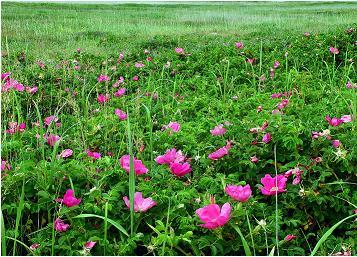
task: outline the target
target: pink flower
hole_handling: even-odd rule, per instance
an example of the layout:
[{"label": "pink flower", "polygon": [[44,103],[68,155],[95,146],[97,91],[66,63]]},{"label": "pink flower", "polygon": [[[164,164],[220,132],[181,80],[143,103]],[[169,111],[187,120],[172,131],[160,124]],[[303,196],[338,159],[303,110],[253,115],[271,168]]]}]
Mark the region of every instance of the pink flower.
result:
[{"label": "pink flower", "polygon": [[140,62],[136,62],[138,63],[135,63],[135,67],[137,68],[141,68],[146,66],[142,63]]},{"label": "pink flower", "polygon": [[85,248],[89,250],[93,248],[96,244],[97,243],[93,241],[89,241],[85,243],[84,248]]},{"label": "pink flower", "polygon": [[117,115],[120,120],[126,120],[127,118],[127,114],[121,110],[119,109],[115,109],[115,115]]},{"label": "pink flower", "polygon": [[228,141],[226,146],[223,147],[208,155],[208,158],[212,160],[217,160],[228,154],[231,147],[231,145],[230,141]]},{"label": "pink flower", "polygon": [[11,170],[11,166],[7,161],[3,160],[1,160],[1,171],[7,171],[5,170],[9,171]]},{"label": "pink flower", "polygon": [[339,119],[342,120],[343,123],[347,123],[352,121],[352,119],[351,115],[344,115]]},{"label": "pink flower", "polygon": [[272,178],[271,175],[267,174],[266,174],[264,178],[261,178],[261,183],[264,185],[260,189],[263,195],[273,195],[284,192],[286,191],[285,186],[286,188],[286,184],[287,178],[283,175],[277,175],[276,177]]},{"label": "pink flower", "polygon": [[[146,174],[148,171],[148,170],[142,162],[141,160],[137,160],[134,156],[133,160],[134,164],[134,171],[136,175]],[[130,155],[125,155],[120,158],[120,163],[122,168],[128,173],[130,172]]]},{"label": "pink flower", "polygon": [[139,79],[139,77],[137,75],[133,77],[132,80],[134,81],[138,81]]},{"label": "pink flower", "polygon": [[79,65],[75,65],[74,68],[76,71],[80,70],[80,66]]},{"label": "pink flower", "polygon": [[10,134],[14,134],[18,132],[24,132],[26,128],[26,124],[24,123],[20,123],[19,126],[17,122],[10,122],[8,123],[9,129],[5,131],[6,133]]},{"label": "pink flower", "polygon": [[111,79],[106,75],[100,74],[97,79],[99,83],[102,82],[108,81]]},{"label": "pink flower", "polygon": [[250,159],[252,163],[256,163],[260,160],[255,156],[251,156],[253,157],[250,157]]},{"label": "pink flower", "polygon": [[166,129],[170,129],[174,132],[179,132],[180,128],[180,124],[177,122],[171,122],[167,125],[164,125],[163,128]]},{"label": "pink flower", "polygon": [[272,80],[274,77],[275,75],[275,71],[272,67],[270,70],[270,79]]},{"label": "pink flower", "polygon": [[231,185],[230,185],[225,188],[225,192],[232,198],[237,201],[244,202],[245,202],[251,197],[252,193],[251,189],[249,184],[245,186],[244,187],[240,185],[239,186]]},{"label": "pink flower", "polygon": [[331,119],[330,116],[326,116],[325,119],[331,126],[338,126],[344,122],[340,119],[336,118],[335,117]]},{"label": "pink flower", "polygon": [[81,52],[81,48],[77,48],[77,53],[80,54]]},{"label": "pink flower", "polygon": [[225,134],[226,130],[227,131],[224,127],[223,129],[223,124],[220,124],[218,125],[211,130],[210,131],[212,135],[217,136]]},{"label": "pink flower", "polygon": [[263,107],[261,105],[257,107],[257,112],[261,112],[263,109]]},{"label": "pink flower", "polygon": [[[134,212],[145,212],[149,209],[156,205],[158,204],[151,198],[143,198],[142,193],[140,192],[135,192],[134,197]],[[123,199],[127,207],[130,209],[130,201],[127,196],[124,196]]]},{"label": "pink flower", "polygon": [[121,62],[124,58],[124,54],[122,53],[120,53],[119,56],[117,63],[121,63]]},{"label": "pink flower", "polygon": [[109,94],[103,95],[104,94],[99,94],[97,98],[97,101],[101,104],[102,104],[109,101],[110,99],[110,98]]},{"label": "pink flower", "polygon": [[167,150],[165,154],[157,157],[155,160],[158,164],[165,164],[176,163],[183,162],[185,158],[181,151],[177,151],[174,147],[173,149]]},{"label": "pink flower", "polygon": [[184,53],[184,49],[182,48],[175,48],[175,52],[178,54],[183,55]]},{"label": "pink flower", "polygon": [[236,42],[235,45],[235,47],[239,49],[243,49],[244,47],[244,46],[243,42]]},{"label": "pink flower", "polygon": [[36,244],[32,244],[29,248],[32,250],[34,250],[38,248],[39,246],[40,248],[40,244],[34,243]]},{"label": "pink flower", "polygon": [[288,242],[296,238],[297,238],[297,236],[290,234],[288,235],[283,239]]},{"label": "pink flower", "polygon": [[276,69],[279,67],[280,63],[279,61],[275,61],[273,66],[275,70]]},{"label": "pink flower", "polygon": [[147,60],[149,62],[150,62],[154,59],[151,57],[147,57],[146,61]]},{"label": "pink flower", "polygon": [[60,157],[64,158],[68,158],[68,157],[72,156],[73,152],[74,151],[70,149],[66,149],[64,150],[63,150],[59,156]]},{"label": "pink flower", "polygon": [[181,177],[191,172],[192,168],[191,170],[190,164],[186,162],[181,164],[182,163],[173,162],[171,163],[170,164],[170,169],[173,174],[179,177]]},{"label": "pink flower", "polygon": [[114,94],[115,97],[120,97],[124,95],[126,91],[126,88],[121,88],[116,92]]},{"label": "pink flower", "polygon": [[257,58],[247,58],[246,61],[247,62],[251,64],[255,63],[256,59]]},{"label": "pink flower", "polygon": [[38,87],[32,87],[32,88],[27,86],[26,88],[26,92],[31,94],[35,94],[38,90]]},{"label": "pink flower", "polygon": [[74,197],[74,191],[72,189],[68,189],[65,194],[63,198],[57,198],[56,201],[62,203],[66,206],[68,207],[72,207],[80,204],[81,200],[80,198],[78,199]]},{"label": "pink flower", "polygon": [[54,146],[58,140],[59,141],[61,138],[61,137],[57,135],[51,134],[50,135],[46,137],[47,141],[47,144],[51,146]]},{"label": "pink flower", "polygon": [[331,53],[335,55],[335,54],[339,54],[339,49],[332,47],[330,47],[329,50]]},{"label": "pink flower", "polygon": [[312,34],[310,32],[304,32],[304,36],[308,37]]},{"label": "pink flower", "polygon": [[101,154],[97,152],[94,152],[87,150],[87,154],[89,158],[90,157],[94,159],[100,159],[101,158]]},{"label": "pink flower", "polygon": [[272,138],[270,134],[271,133],[267,133],[263,136],[262,141],[262,142],[266,144],[270,142]]},{"label": "pink flower", "polygon": [[55,116],[48,116],[50,117],[46,117],[44,120],[45,125],[50,126],[51,122],[57,122],[58,120],[59,119]]},{"label": "pink flower", "polygon": [[216,204],[210,204],[204,207],[197,210],[196,209],[196,214],[204,224],[199,225],[201,226],[208,229],[214,229],[218,227],[224,226],[229,220],[230,219],[231,207],[229,203],[225,203],[221,208]]},{"label": "pink flower", "polygon": [[54,223],[55,229],[55,230],[59,232],[63,232],[67,231],[70,226],[69,224],[65,224],[64,221],[58,218],[57,218]]},{"label": "pink flower", "polygon": [[334,148],[338,148],[341,144],[342,143],[338,140],[332,140],[332,144]]},{"label": "pink flower", "polygon": [[115,88],[124,83],[124,77],[122,76],[120,76],[119,80],[118,80],[111,86],[114,88]]}]

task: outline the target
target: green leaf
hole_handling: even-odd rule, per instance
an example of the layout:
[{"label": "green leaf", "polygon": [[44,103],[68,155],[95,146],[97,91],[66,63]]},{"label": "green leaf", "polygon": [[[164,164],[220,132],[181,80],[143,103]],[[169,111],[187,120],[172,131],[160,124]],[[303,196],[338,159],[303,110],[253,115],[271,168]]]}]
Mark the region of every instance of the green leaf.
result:
[{"label": "green leaf", "polygon": [[248,244],[241,231],[238,226],[234,225],[231,226],[236,230],[240,237],[242,242],[246,257],[247,256],[252,256],[252,254]]},{"label": "green leaf", "polygon": [[[107,222],[111,224],[117,228],[118,230],[124,234],[129,237],[129,235],[125,229],[118,223],[115,221],[108,218],[107,217]],[[99,218],[104,220],[106,218],[104,217],[99,215],[91,214],[81,214],[74,217],[75,218],[92,218],[94,217]]]},{"label": "green leaf", "polygon": [[321,238],[317,243],[312,252],[310,256],[314,256],[318,250],[321,246],[327,239],[337,227],[345,221],[353,217],[356,217],[357,215],[357,214],[353,214],[353,215],[347,217],[341,220],[330,228]]}]

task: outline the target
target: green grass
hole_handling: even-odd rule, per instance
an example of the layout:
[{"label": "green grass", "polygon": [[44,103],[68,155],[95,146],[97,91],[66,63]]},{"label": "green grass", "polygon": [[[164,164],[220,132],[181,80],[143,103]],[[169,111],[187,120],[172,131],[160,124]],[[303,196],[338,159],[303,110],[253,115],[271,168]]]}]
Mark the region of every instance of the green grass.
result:
[{"label": "green grass", "polygon": [[[90,52],[104,54],[122,49],[133,50],[150,43],[156,36],[164,36],[169,38],[167,44],[176,40],[178,44],[186,43],[195,44],[199,41],[216,40],[238,38],[244,40],[254,40],[262,37],[266,39],[283,38],[290,34],[312,31],[317,33],[332,32],[342,26],[350,25],[357,20],[356,3],[350,2],[328,3],[308,2],[286,3],[255,3],[249,2],[194,4],[161,4],[157,5],[143,4],[119,4],[115,5],[79,4],[14,3],[3,2],[2,7],[2,36],[8,40],[10,54],[20,51],[25,51],[40,59],[53,58],[66,55],[74,51],[78,46]],[[5,39],[2,44],[4,50]]]},{"label": "green grass", "polygon": [[[2,172],[2,238],[2,253],[9,255],[31,254],[36,255],[78,255],[87,241],[99,243],[90,251],[91,255],[270,255],[326,255],[349,248],[355,255],[355,224],[350,216],[356,206],[355,173],[357,150],[356,126],[357,96],[354,89],[346,89],[346,81],[356,82],[356,38],[357,2],[328,3],[314,2],[258,2],[167,4],[64,4],[3,2],[2,7],[2,70],[12,72],[12,77],[27,86],[39,86],[39,91],[33,95],[12,90],[1,94],[2,120],[1,157],[13,167]],[[209,195],[214,195],[217,204],[231,203],[231,219],[225,225],[212,231],[201,227],[195,211],[210,203]],[[291,176],[287,183],[287,192],[268,197],[260,193],[261,179],[265,174],[276,175],[297,167],[303,170],[301,183],[293,185]],[[154,159],[174,147],[184,153],[193,171],[184,177],[175,177],[166,165],[158,165]],[[250,185],[253,193],[247,202],[237,203],[224,192],[225,186],[231,184]],[[78,207],[59,208],[55,199],[71,187],[82,201]],[[134,213],[134,192],[140,192],[156,201],[157,205],[143,213]],[[282,114],[271,115],[282,99],[272,99],[272,93],[293,91]],[[233,142],[228,155],[215,162],[206,156],[226,144],[227,139]],[[351,114],[353,121],[336,127],[330,126],[325,119],[326,114],[335,117]],[[125,76],[126,95],[119,98],[114,97],[112,85],[120,76]],[[26,131],[12,135],[5,133],[10,121],[26,122]],[[324,136],[315,140],[310,137],[313,131],[326,132],[333,139],[342,141],[339,149],[333,148],[330,139]],[[142,161],[149,171],[146,175],[134,175],[133,157]],[[216,138],[209,132],[214,126],[228,121],[233,125],[224,125],[228,132]],[[53,222],[58,216],[71,226],[66,232],[55,232]],[[62,140],[51,147],[41,138],[46,133],[60,135]],[[62,126],[44,127],[44,117],[57,115]],[[181,131],[171,134],[162,128],[171,121],[180,122]],[[120,165],[119,157],[130,154],[130,171],[128,175]],[[113,114],[116,107],[126,111],[128,119],[122,122]],[[56,156],[66,148],[73,149],[73,156],[65,159]],[[268,121],[267,131],[255,134],[248,132]],[[98,104],[97,95],[110,93],[110,102]],[[268,76],[274,61],[281,62],[273,79]],[[260,141],[265,132],[272,133],[272,141],[266,145]],[[87,149],[102,153],[98,160],[87,157]],[[109,83],[98,83],[98,74],[109,75]],[[338,46],[341,54],[331,55],[329,46]],[[187,55],[176,55],[175,47],[183,47]],[[289,243],[283,240],[290,233],[298,236]],[[237,49],[233,44],[238,41],[244,42],[244,49]],[[130,198],[130,209],[123,203],[123,195]],[[78,60],[81,70],[74,70],[73,60]],[[133,65],[141,60],[146,66],[139,69]],[[30,250],[29,246],[35,243],[42,245],[36,250]],[[121,51],[125,56],[121,63],[116,62]],[[249,160],[252,155],[260,159],[256,164]],[[255,57],[257,62],[250,64],[245,59]],[[46,64],[44,69],[37,66],[40,59]],[[132,81],[133,75],[139,75],[139,81]],[[303,32],[311,32],[311,37],[304,36]],[[32,122],[40,122],[40,127],[33,126]],[[80,55],[75,51],[79,46],[82,50]],[[157,94],[157,100],[147,94]],[[150,62],[145,60],[149,56],[154,59]],[[143,54],[146,48],[151,54]]]}]

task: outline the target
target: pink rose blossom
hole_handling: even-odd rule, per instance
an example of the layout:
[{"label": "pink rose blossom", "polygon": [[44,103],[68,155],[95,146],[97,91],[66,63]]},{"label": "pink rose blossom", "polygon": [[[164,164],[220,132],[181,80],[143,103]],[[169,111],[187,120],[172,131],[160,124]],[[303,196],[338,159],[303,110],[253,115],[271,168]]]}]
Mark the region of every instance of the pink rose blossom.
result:
[{"label": "pink rose blossom", "polygon": [[50,126],[51,122],[57,122],[58,120],[58,118],[57,117],[52,115],[53,116],[46,117],[44,120],[44,124],[48,126]]},{"label": "pink rose blossom", "polygon": [[110,99],[110,98],[109,94],[103,95],[104,94],[99,94],[97,98],[97,100],[100,104],[104,104],[104,103],[109,101]]},{"label": "pink rose blossom", "polygon": [[347,123],[352,121],[352,119],[351,115],[344,115],[339,119],[342,120],[343,123]]},{"label": "pink rose blossom", "polygon": [[342,143],[338,140],[332,140],[332,144],[334,148],[338,148],[341,144]]},{"label": "pink rose blossom", "polygon": [[32,87],[32,88],[28,86],[26,88],[26,92],[30,94],[34,94],[38,91],[38,87]]},{"label": "pink rose blossom", "polygon": [[117,63],[122,63],[120,62],[124,59],[124,55],[122,52],[121,54],[120,52],[119,57],[117,61]]},{"label": "pink rose blossom", "polygon": [[68,158],[68,157],[72,156],[73,152],[74,151],[70,149],[66,149],[64,150],[63,150],[59,156],[60,157],[64,158]]},{"label": "pink rose blossom", "polygon": [[209,229],[214,229],[225,225],[229,220],[230,219],[231,207],[229,203],[225,203],[221,208],[216,204],[210,204],[204,207],[197,210],[196,214],[204,224],[202,224],[199,226]]},{"label": "pink rose blossom", "polygon": [[344,122],[340,119],[333,117],[335,118],[330,118],[330,116],[326,116],[325,119],[331,126],[338,126]]},{"label": "pink rose blossom", "polygon": [[61,138],[60,136],[52,134],[48,135],[50,136],[46,136],[47,144],[51,146],[54,146]]},{"label": "pink rose blossom", "polygon": [[220,124],[215,127],[213,128],[215,129],[210,130],[211,134],[215,136],[219,136],[225,134],[227,130],[228,129],[223,128],[223,124]]},{"label": "pink rose blossom", "polygon": [[339,49],[332,47],[330,47],[329,50],[331,53],[335,55],[335,54],[339,54]]},{"label": "pink rose blossom", "polygon": [[173,174],[179,177],[181,177],[191,172],[192,168],[191,170],[190,164],[186,162],[181,164],[182,163],[173,162],[171,163],[170,164],[170,169]]},{"label": "pink rose blossom", "polygon": [[38,248],[39,246],[40,248],[40,244],[34,243],[36,244],[32,244],[29,248],[32,250],[34,250]]},{"label": "pink rose blossom", "polygon": [[116,97],[120,97],[123,96],[126,92],[126,88],[122,88],[118,89],[118,91],[114,93],[115,98]]},{"label": "pink rose blossom", "polygon": [[57,218],[54,223],[55,229],[58,232],[64,232],[68,230],[70,226],[69,224],[65,224],[64,221],[58,218]]},{"label": "pink rose blossom", "polygon": [[[142,162],[143,161],[136,159],[134,156],[133,160],[134,164],[134,171],[136,175],[140,175],[145,174],[149,171],[148,170]],[[125,155],[120,158],[120,164],[123,169],[128,173],[130,172],[130,155]]]},{"label": "pink rose blossom", "polygon": [[96,244],[97,243],[93,241],[89,241],[85,243],[84,248],[85,248],[89,250],[93,248]]},{"label": "pink rose blossom", "polygon": [[81,203],[81,199],[80,198],[78,199],[74,197],[74,191],[72,189],[68,189],[65,194],[63,198],[57,198],[56,201],[62,203],[66,206],[70,208],[71,207],[78,205]]},{"label": "pink rose blossom", "polygon": [[[149,209],[156,205],[158,204],[151,198],[143,198],[143,196],[141,192],[135,192],[134,197],[134,212],[145,212]],[[124,195],[123,199],[127,207],[130,209],[130,201],[128,197]]]},{"label": "pink rose blossom", "polygon": [[297,238],[297,236],[290,234],[288,235],[283,239],[288,242],[296,238]]},{"label": "pink rose blossom", "polygon": [[251,162],[253,163],[257,163],[259,160],[255,155],[251,157],[250,158]]},{"label": "pink rose blossom", "polygon": [[3,160],[1,160],[1,171],[10,171],[12,167],[11,166],[7,161]]},{"label": "pink rose blossom", "polygon": [[183,55],[184,53],[184,49],[182,48],[175,48],[175,52],[178,54]]},{"label": "pink rose blossom", "polygon": [[97,79],[99,83],[107,81],[111,80],[110,79],[107,75],[100,74]]},{"label": "pink rose blossom", "polygon": [[171,129],[173,133],[174,132],[178,132],[180,131],[180,127],[181,127],[179,123],[177,122],[171,122],[167,125],[164,125],[163,128],[166,129]]},{"label": "pink rose blossom", "polygon": [[139,79],[139,77],[137,75],[133,77],[132,80],[134,81],[138,81]]},{"label": "pink rose blossom", "polygon": [[279,67],[280,63],[279,61],[275,61],[273,66],[275,70],[276,69]]},{"label": "pink rose blossom", "polygon": [[270,134],[271,133],[267,133],[263,136],[262,141],[262,142],[266,144],[270,142],[272,138]]},{"label": "pink rose blossom", "polygon": [[114,88],[115,88],[124,83],[124,77],[122,76],[120,76],[119,80],[118,80],[111,86]]},{"label": "pink rose blossom", "polygon": [[121,110],[119,109],[115,109],[115,115],[117,115],[120,120],[126,120],[127,118],[127,114]]},{"label": "pink rose blossom", "polygon": [[89,150],[87,150],[87,154],[89,158],[90,157],[94,159],[100,159],[101,158],[101,154],[97,152],[93,152]]},{"label": "pink rose blossom", "polygon": [[236,42],[235,45],[236,48],[239,49],[243,49],[244,47],[244,46],[243,42]]},{"label": "pink rose blossom", "polygon": [[167,150],[165,154],[157,157],[155,160],[158,164],[165,164],[176,163],[183,162],[185,158],[181,151],[177,151],[174,147],[173,149]]},{"label": "pink rose blossom", "polygon": [[228,141],[226,146],[223,147],[208,155],[208,158],[212,160],[217,160],[223,157],[228,154],[230,149],[232,146],[231,147],[231,143],[232,142]]},{"label": "pink rose blossom", "polygon": [[146,66],[142,63],[140,62],[136,62],[138,63],[135,63],[135,65],[133,65],[137,68],[141,68]]},{"label": "pink rose blossom", "polygon": [[237,201],[244,202],[245,202],[251,197],[252,193],[251,189],[249,184],[245,186],[244,187],[240,185],[238,186],[234,185],[230,185],[225,188],[225,192],[232,198]]},{"label": "pink rose blossom", "polygon": [[77,48],[77,53],[80,54],[81,52],[81,48]]},{"label": "pink rose blossom", "polygon": [[286,192],[286,184],[287,178],[283,175],[277,175],[276,177],[272,178],[271,175],[267,174],[266,174],[264,178],[261,178],[261,183],[264,185],[260,189],[263,195],[274,195],[280,193]]}]

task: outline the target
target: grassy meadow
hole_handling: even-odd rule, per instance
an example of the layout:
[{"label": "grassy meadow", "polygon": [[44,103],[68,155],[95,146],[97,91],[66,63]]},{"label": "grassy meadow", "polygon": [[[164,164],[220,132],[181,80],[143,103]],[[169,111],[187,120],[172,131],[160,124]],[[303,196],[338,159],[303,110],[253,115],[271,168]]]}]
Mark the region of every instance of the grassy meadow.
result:
[{"label": "grassy meadow", "polygon": [[142,4],[78,4],[1,2],[1,37],[1,251],[2,255],[196,255],[290,255],[356,255],[357,181],[357,135],[356,131],[357,103],[357,2],[213,2]]}]

